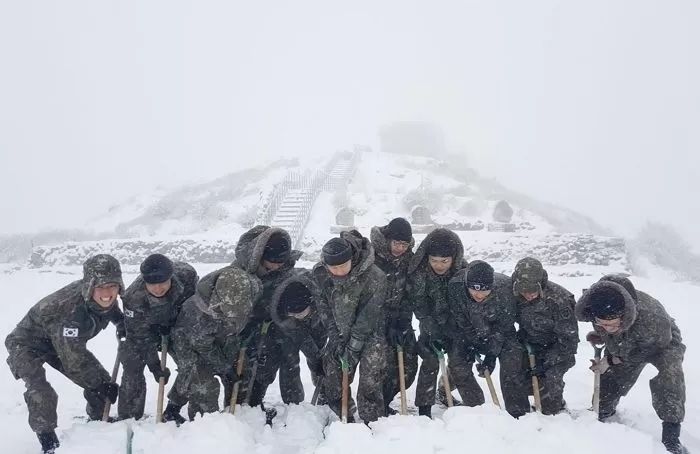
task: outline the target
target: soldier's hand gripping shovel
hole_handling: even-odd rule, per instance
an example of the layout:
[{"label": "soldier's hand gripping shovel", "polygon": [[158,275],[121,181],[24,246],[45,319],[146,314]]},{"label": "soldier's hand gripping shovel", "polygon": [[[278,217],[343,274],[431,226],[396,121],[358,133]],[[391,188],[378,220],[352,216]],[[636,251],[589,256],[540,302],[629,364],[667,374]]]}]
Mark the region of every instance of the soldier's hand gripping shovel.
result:
[{"label": "soldier's hand gripping shovel", "polygon": [[443,386],[444,388],[448,407],[453,407],[454,403],[453,401],[453,397],[451,393],[451,388],[448,375],[447,370],[445,359],[445,355],[444,351],[433,346],[433,348],[438,358],[439,362],[439,366],[442,377]]},{"label": "soldier's hand gripping shovel", "polygon": [[340,359],[341,363],[342,377],[342,386],[341,409],[341,423],[348,423],[348,412],[349,390],[349,364],[345,358],[341,357]]},{"label": "soldier's hand gripping shovel", "polygon": [[[156,423],[162,423],[163,406],[164,398],[165,381],[165,377],[161,377],[159,380],[158,394],[157,398]],[[162,372],[165,372],[166,368],[169,335],[161,335],[161,353],[160,364]]]},{"label": "soldier's hand gripping shovel", "polygon": [[[537,412],[542,413],[541,396],[540,397],[539,378],[534,374],[531,378],[532,382],[533,393],[535,404],[535,408]],[[529,365],[532,370],[536,367],[536,359],[532,347],[528,344],[526,344],[526,347],[528,355]]]},{"label": "soldier's hand gripping shovel", "polygon": [[247,347],[244,345],[239,349],[238,360],[236,367],[236,374],[238,375],[239,379],[233,384],[231,397],[230,402],[230,413],[235,415],[235,410],[239,392],[240,387],[240,378],[243,372],[245,360]]},{"label": "soldier's hand gripping shovel", "polygon": [[[116,383],[118,373],[120,365],[120,353],[122,340],[121,342],[121,338],[118,342],[118,349],[114,365],[112,370],[111,379],[111,383]],[[111,403],[109,399],[106,399],[103,411],[102,421],[107,422],[109,421],[109,416],[111,407]]]},{"label": "soldier's hand gripping shovel", "polygon": [[[406,392],[405,379],[404,356],[403,348],[401,345],[397,345],[397,351],[398,371],[399,375],[400,395],[400,415],[407,415],[407,405]],[[451,396],[447,398],[451,400]]]},{"label": "soldier's hand gripping shovel", "polygon": [[[599,415],[600,403],[600,380],[601,374],[599,370],[594,372],[594,388],[592,400],[592,408],[596,415]],[[592,344],[594,349],[594,357],[597,362],[601,361],[603,346]]]},{"label": "soldier's hand gripping shovel", "polygon": [[[490,371],[486,368],[485,368],[483,373],[487,383],[487,385],[493,402],[500,410],[501,406],[500,401],[497,394],[491,375]],[[481,365],[483,361],[479,354],[476,354],[475,357],[477,362]]]}]

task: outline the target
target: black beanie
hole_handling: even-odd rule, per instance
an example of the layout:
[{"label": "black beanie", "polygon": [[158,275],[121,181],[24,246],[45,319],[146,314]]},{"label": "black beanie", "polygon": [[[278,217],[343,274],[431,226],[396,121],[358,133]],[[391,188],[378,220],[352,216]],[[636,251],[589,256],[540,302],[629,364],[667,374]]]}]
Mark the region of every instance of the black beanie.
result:
[{"label": "black beanie", "polygon": [[272,263],[284,263],[288,261],[290,257],[290,245],[288,240],[281,234],[273,234],[269,239],[266,244],[263,252],[262,259]]},{"label": "black beanie", "polygon": [[410,223],[405,219],[400,217],[392,220],[390,222],[385,229],[385,235],[387,239],[391,239],[395,240],[400,241],[410,242],[412,238],[412,229]]},{"label": "black beanie", "polygon": [[144,260],[140,267],[140,271],[145,282],[149,284],[158,284],[166,281],[172,277],[174,270],[172,261],[167,257],[161,254],[152,254]]},{"label": "black beanie", "polygon": [[303,312],[308,307],[311,305],[312,297],[310,290],[305,285],[300,282],[292,282],[284,289],[280,297],[280,315],[294,314]]},{"label": "black beanie", "polygon": [[590,306],[593,316],[600,319],[608,320],[620,318],[623,315],[625,307],[625,300],[623,295],[618,291],[611,288],[605,287],[593,290],[590,296]]},{"label": "black beanie", "polygon": [[439,229],[430,234],[430,244],[428,245],[427,252],[429,256],[442,257],[454,257],[457,252],[457,245],[454,236],[447,230],[443,229]]},{"label": "black beanie", "polygon": [[334,237],[325,244],[322,249],[322,259],[325,264],[330,266],[334,266],[342,264],[352,259],[352,247],[348,241],[339,237]]},{"label": "black beanie", "polygon": [[479,291],[483,291],[492,289],[494,282],[494,270],[491,265],[483,261],[473,261],[468,267],[466,284],[467,288]]}]

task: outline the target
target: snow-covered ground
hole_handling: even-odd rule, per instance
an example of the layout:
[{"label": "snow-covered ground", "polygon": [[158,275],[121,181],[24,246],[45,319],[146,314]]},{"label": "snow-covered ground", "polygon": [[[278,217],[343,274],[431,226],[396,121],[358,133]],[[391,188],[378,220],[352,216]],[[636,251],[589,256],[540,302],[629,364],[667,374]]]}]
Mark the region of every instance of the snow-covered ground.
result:
[{"label": "snow-covered ground", "polygon": [[[660,441],[660,422],[653,411],[647,382],[655,373],[651,365],[644,371],[636,386],[621,403],[619,409],[621,423],[600,424],[587,409],[590,404],[593,376],[587,368],[592,351],[584,341],[580,346],[576,365],[567,375],[565,397],[574,416],[563,415],[548,417],[532,414],[517,421],[489,404],[479,408],[454,408],[446,412],[438,406],[434,407],[435,420],[414,416],[392,416],[371,424],[371,430],[361,424],[343,425],[335,421],[323,431],[327,421],[335,419],[326,407],[314,407],[307,404],[288,407],[282,404],[276,383],[270,388],[265,401],[276,406],[279,413],[272,428],[265,426],[262,414],[256,410],[244,408],[234,416],[223,414],[209,415],[178,428],[171,424],[155,425],[152,418],[130,424],[134,432],[133,454],[235,452],[270,454],[319,453],[327,454],[404,452],[408,454],[481,452],[558,453],[565,449],[569,454],[599,451],[646,453],[664,452]],[[700,299],[700,287],[667,281],[661,277],[649,278],[632,278],[636,286],[659,298],[679,324],[687,347],[685,370],[688,400],[686,417],[681,438],[692,452],[700,450],[700,397],[695,391],[700,385],[700,335],[693,330],[698,310],[694,304]],[[63,445],[57,452],[66,454],[125,453],[127,422],[108,424],[97,422],[87,423],[75,418],[85,415],[82,390],[48,367],[48,378],[59,394],[59,436]],[[0,326],[0,334],[3,339],[30,307],[42,297],[79,277],[79,267],[36,270],[0,270],[0,289],[5,301]],[[23,383],[15,380],[3,361],[0,365],[0,426],[3,436],[0,452],[19,454],[39,453],[38,442],[26,423],[27,413],[22,395]],[[549,269],[552,280],[564,285],[577,295],[607,270],[600,267],[587,266],[583,277],[566,277],[567,267]],[[89,347],[109,370],[116,353],[115,331],[111,328],[90,342]],[[150,379],[146,413],[155,413],[156,384]],[[308,372],[303,370],[303,378],[309,400],[313,390]],[[195,265],[201,276],[218,267],[218,265]],[[512,263],[493,264],[498,271],[510,271]],[[136,270],[129,266],[125,281],[130,283]],[[582,324],[580,328],[582,338],[590,327]],[[408,392],[410,404],[414,396],[412,387]]]}]

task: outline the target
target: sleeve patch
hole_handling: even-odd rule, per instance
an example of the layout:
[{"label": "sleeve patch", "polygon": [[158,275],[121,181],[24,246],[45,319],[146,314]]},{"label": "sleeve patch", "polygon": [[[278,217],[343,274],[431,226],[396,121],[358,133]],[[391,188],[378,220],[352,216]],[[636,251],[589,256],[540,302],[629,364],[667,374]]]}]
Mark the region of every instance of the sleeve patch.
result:
[{"label": "sleeve patch", "polygon": [[74,337],[72,338],[78,337],[79,333],[79,328],[74,328],[64,327],[63,330],[63,336],[66,337]]},{"label": "sleeve patch", "polygon": [[125,308],[124,311],[125,316],[127,317],[134,318],[134,311],[130,310]]}]

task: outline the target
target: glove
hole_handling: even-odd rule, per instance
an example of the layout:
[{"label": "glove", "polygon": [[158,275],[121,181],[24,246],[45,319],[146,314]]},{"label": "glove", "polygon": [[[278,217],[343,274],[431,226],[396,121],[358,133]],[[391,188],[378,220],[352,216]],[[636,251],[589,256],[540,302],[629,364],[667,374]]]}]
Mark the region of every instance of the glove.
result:
[{"label": "glove", "polygon": [[595,372],[599,372],[601,375],[607,372],[611,365],[617,365],[622,363],[622,360],[618,357],[610,355],[607,355],[599,360],[591,359],[591,365],[589,369]]},{"label": "glove", "polygon": [[432,338],[431,343],[432,349],[440,351],[446,351],[446,347],[443,340],[442,340],[438,338]]},{"label": "glove", "polygon": [[478,352],[476,348],[472,345],[471,344],[467,344],[464,349],[465,358],[470,362],[473,362],[478,354]]},{"label": "glove", "polygon": [[484,377],[487,370],[491,374],[495,368],[496,356],[492,355],[485,355],[485,356],[482,362],[477,364],[476,367],[478,373],[480,377]]},{"label": "glove", "polygon": [[527,344],[528,334],[524,329],[520,328],[517,332],[517,337],[518,341],[522,344]]},{"label": "glove", "polygon": [[126,339],[126,328],[124,323],[120,323],[115,326],[116,328],[116,336],[119,341]]},{"label": "glove", "polygon": [[586,341],[594,345],[602,345],[605,343],[601,335],[595,331],[591,331],[587,333],[586,337]]},{"label": "glove", "polygon": [[232,385],[237,382],[238,382],[242,379],[241,378],[238,374],[236,368],[233,366],[229,366],[226,370],[219,374],[228,384]]},{"label": "glove", "polygon": [[158,325],[158,331],[161,336],[169,336],[171,331],[172,326],[162,325]]},{"label": "glove", "polygon": [[153,375],[156,382],[160,382],[160,378],[164,378],[164,383],[167,384],[171,373],[169,368],[161,369],[160,363],[154,363],[148,365],[148,369]]},{"label": "glove", "polygon": [[320,358],[317,360],[313,361],[309,361],[307,364],[311,372],[316,376],[321,377],[325,377],[325,371],[323,367],[323,362]]},{"label": "glove", "polygon": [[387,337],[390,345],[393,347],[401,346],[405,346],[408,335],[411,330],[409,329],[404,329],[398,326],[398,323],[396,323],[391,325],[388,329]]},{"label": "glove", "polygon": [[356,352],[347,348],[346,348],[342,356],[347,362],[349,371],[353,371],[359,362],[360,352]]},{"label": "glove", "polygon": [[545,363],[544,361],[537,361],[534,367],[528,367],[527,372],[528,376],[531,377],[542,377],[546,374],[545,373],[548,368]]},{"label": "glove", "polygon": [[110,382],[105,382],[93,391],[99,398],[105,401],[109,400],[112,404],[116,402],[118,394],[119,388],[118,384]]}]

